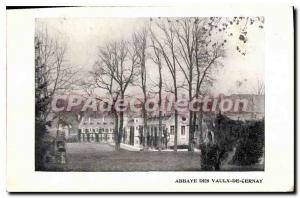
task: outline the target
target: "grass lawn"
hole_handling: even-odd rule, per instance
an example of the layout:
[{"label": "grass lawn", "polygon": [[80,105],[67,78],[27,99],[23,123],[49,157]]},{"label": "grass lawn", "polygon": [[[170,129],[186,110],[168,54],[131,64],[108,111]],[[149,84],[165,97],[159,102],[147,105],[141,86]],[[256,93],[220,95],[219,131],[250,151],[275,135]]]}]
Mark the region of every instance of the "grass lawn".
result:
[{"label": "grass lawn", "polygon": [[[113,146],[101,143],[67,143],[66,147],[67,149],[67,164],[60,166],[54,165],[49,167],[49,171],[85,171],[92,172],[115,171],[201,171],[200,162],[200,157],[199,153],[193,153],[185,151],[177,152],[157,152],[130,151],[122,150],[118,152],[115,152]],[[261,168],[253,167],[246,167],[226,166],[221,169],[225,171],[254,171],[261,170]]]},{"label": "grass lawn", "polygon": [[200,170],[200,158],[199,153],[177,152],[153,152],[131,151],[122,150],[118,152],[115,152],[113,147],[107,144],[91,143],[67,143],[67,164],[64,168],[64,171],[136,171],[191,171]]}]

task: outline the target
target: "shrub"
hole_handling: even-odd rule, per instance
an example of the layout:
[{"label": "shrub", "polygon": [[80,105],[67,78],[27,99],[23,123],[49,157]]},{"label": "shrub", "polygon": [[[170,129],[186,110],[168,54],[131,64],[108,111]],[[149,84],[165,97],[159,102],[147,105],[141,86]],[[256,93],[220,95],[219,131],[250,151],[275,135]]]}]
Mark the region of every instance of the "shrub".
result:
[{"label": "shrub", "polygon": [[234,156],[232,161],[234,164],[241,165],[251,165],[257,163],[258,163],[259,159],[263,156],[264,150],[264,122],[263,120],[261,121],[253,122],[243,127],[243,133],[241,137],[238,142],[235,155]]},{"label": "shrub", "polygon": [[257,163],[263,154],[264,142],[264,120],[256,121],[251,121],[245,122],[233,120],[223,115],[218,114],[215,119],[210,121],[208,124],[208,129],[214,133],[214,142],[210,142],[199,146],[202,153],[201,158],[201,166],[203,170],[219,170],[222,163],[228,156],[229,152],[233,151],[236,147],[236,151],[232,159],[231,163],[238,165],[251,165]]}]

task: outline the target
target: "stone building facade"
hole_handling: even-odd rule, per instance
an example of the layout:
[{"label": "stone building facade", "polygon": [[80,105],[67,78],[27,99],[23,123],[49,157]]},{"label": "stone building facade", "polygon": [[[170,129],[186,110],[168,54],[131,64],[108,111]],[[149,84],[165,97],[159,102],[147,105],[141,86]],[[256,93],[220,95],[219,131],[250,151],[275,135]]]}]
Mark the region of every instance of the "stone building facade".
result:
[{"label": "stone building facade", "polygon": [[[147,124],[148,131],[148,135],[145,139],[144,132],[144,123],[142,117],[130,117],[124,116],[124,130],[121,139],[121,143],[122,143],[142,148],[146,139],[148,146],[155,148],[158,146],[159,126],[159,117],[152,117],[148,119]],[[79,125],[79,129],[78,138],[80,142],[103,142],[112,143],[115,141],[114,132],[114,118],[109,116],[105,116],[97,118],[83,118]],[[164,115],[162,118],[162,138],[161,142],[164,147],[174,146],[175,133],[174,116],[168,115]],[[189,131],[188,127],[188,118],[185,116],[179,116],[178,121],[178,145],[188,145],[188,135]]]},{"label": "stone building facade", "polygon": [[99,118],[82,118],[82,119],[79,125],[79,129],[78,138],[80,142],[114,142],[114,124],[113,119],[110,118],[112,117],[103,117]]},{"label": "stone building facade", "polygon": [[[158,148],[159,126],[159,117],[155,116],[148,116],[147,123],[148,134],[145,138],[144,127],[144,121],[142,117],[125,115],[123,124],[124,128],[123,133],[121,136],[121,143],[133,146],[139,148],[143,148],[147,140],[147,145],[151,148]],[[115,142],[114,131],[115,126],[113,117],[108,115],[109,116],[100,116],[96,118],[88,117],[83,117],[79,125],[78,139],[82,142],[100,142],[113,143]],[[250,108],[243,112],[239,113],[225,113],[225,115],[231,119],[244,121],[251,120],[258,120],[264,118],[264,96],[252,95],[233,95],[230,97],[241,98],[248,98],[250,104]],[[174,114],[169,114],[162,115],[162,136],[161,143],[163,148],[169,148],[174,146],[175,134],[175,119]],[[207,126],[208,121],[215,118],[216,113],[211,113],[203,115],[202,123],[196,122],[194,138],[195,146],[199,143],[200,139],[205,142],[208,138],[209,133],[213,140],[214,133],[210,132]],[[177,145],[188,145],[189,137],[189,119],[188,115],[179,115],[178,118],[177,141]]]}]

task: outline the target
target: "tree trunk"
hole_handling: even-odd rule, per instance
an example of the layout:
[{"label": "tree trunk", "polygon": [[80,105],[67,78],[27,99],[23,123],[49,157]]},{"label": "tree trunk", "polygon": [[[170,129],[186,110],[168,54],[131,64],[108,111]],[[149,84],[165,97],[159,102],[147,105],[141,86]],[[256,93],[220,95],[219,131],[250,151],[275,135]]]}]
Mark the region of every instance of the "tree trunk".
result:
[{"label": "tree trunk", "polygon": [[123,128],[124,116],[123,112],[120,112],[120,123],[119,127],[118,142],[118,146],[120,149],[120,144],[122,140],[123,134]]},{"label": "tree trunk", "polygon": [[146,116],[144,112],[144,119],[143,117],[144,123],[144,140],[143,145],[144,143],[144,149],[146,149],[147,151],[148,147],[147,141],[148,133],[147,118],[147,114]]},{"label": "tree trunk", "polygon": [[[118,142],[118,147],[120,150],[120,145],[123,135],[123,129],[124,117],[124,113],[121,109],[120,114],[120,122],[119,127]],[[121,99],[123,102],[124,98],[124,93],[121,93]]]},{"label": "tree trunk", "polygon": [[118,116],[116,112],[114,112],[115,120],[115,126],[114,133],[115,147],[115,151],[119,151],[120,147],[119,145],[121,144],[119,144],[118,133],[118,123],[119,119],[118,121]]},{"label": "tree trunk", "polygon": [[199,145],[203,144],[202,143],[202,139],[203,129],[202,122],[203,118],[203,114],[202,110],[200,110],[199,121],[198,119],[199,123]]},{"label": "tree trunk", "polygon": [[[189,111],[189,137],[188,150],[193,152],[194,150],[194,128],[195,130],[194,116],[193,118],[194,112],[190,110]],[[189,96],[189,102],[193,101],[192,100],[193,76],[192,56],[192,50],[191,52],[189,51],[190,52],[189,55],[190,64],[189,67],[189,82],[188,86]]]},{"label": "tree trunk", "polygon": [[163,150],[162,149],[162,111],[161,107],[162,99],[162,79],[161,72],[160,70],[159,86],[159,130],[158,143],[159,151]]},{"label": "tree trunk", "polygon": [[195,127],[194,117],[194,113],[191,111],[189,111],[189,143],[188,150],[190,151],[194,151],[193,145],[194,139],[194,127],[195,129],[194,125]]},{"label": "tree trunk", "polygon": [[[174,151],[177,152],[178,135],[178,112],[175,107],[175,130],[174,145]],[[176,78],[174,80],[174,85],[175,99],[175,103],[176,105],[178,95],[177,93]]]},{"label": "tree trunk", "polygon": [[161,142],[162,138],[162,112],[163,111],[159,110],[159,127],[158,142],[158,148],[160,152],[162,149],[162,140]]},{"label": "tree trunk", "polygon": [[196,112],[193,112],[192,116],[193,118],[193,123],[192,121],[193,129],[193,140],[192,145],[193,143],[193,149],[194,149],[196,145],[195,136],[196,130],[197,120],[197,116]]},{"label": "tree trunk", "polygon": [[178,135],[178,113],[176,109],[175,111],[175,130],[174,145],[174,151],[177,151]]},{"label": "tree trunk", "polygon": [[147,141],[148,133],[147,118],[147,114],[145,106],[147,97],[146,94],[146,90],[143,90],[144,98],[144,107],[143,112],[144,128],[144,149],[147,150],[148,150],[148,146]]}]

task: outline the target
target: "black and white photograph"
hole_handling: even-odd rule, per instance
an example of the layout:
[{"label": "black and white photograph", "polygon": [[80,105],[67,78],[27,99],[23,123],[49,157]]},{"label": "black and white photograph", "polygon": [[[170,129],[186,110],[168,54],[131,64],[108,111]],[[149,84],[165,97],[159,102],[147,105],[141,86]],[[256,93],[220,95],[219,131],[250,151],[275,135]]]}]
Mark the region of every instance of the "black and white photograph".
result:
[{"label": "black and white photograph", "polygon": [[294,192],[294,164],[293,69],[293,8],[276,6],[266,7],[249,6],[141,7],[71,7],[16,9],[7,10],[7,107],[7,181],[8,191],[24,192],[28,191],[39,192],[191,192],[258,192],[271,191]]},{"label": "black and white photograph", "polygon": [[264,171],[264,165],[264,21],[264,17],[237,17],[195,17],[119,18],[56,18],[36,19],[35,40],[35,78],[36,82],[35,93],[35,158],[37,171],[224,171]]}]

